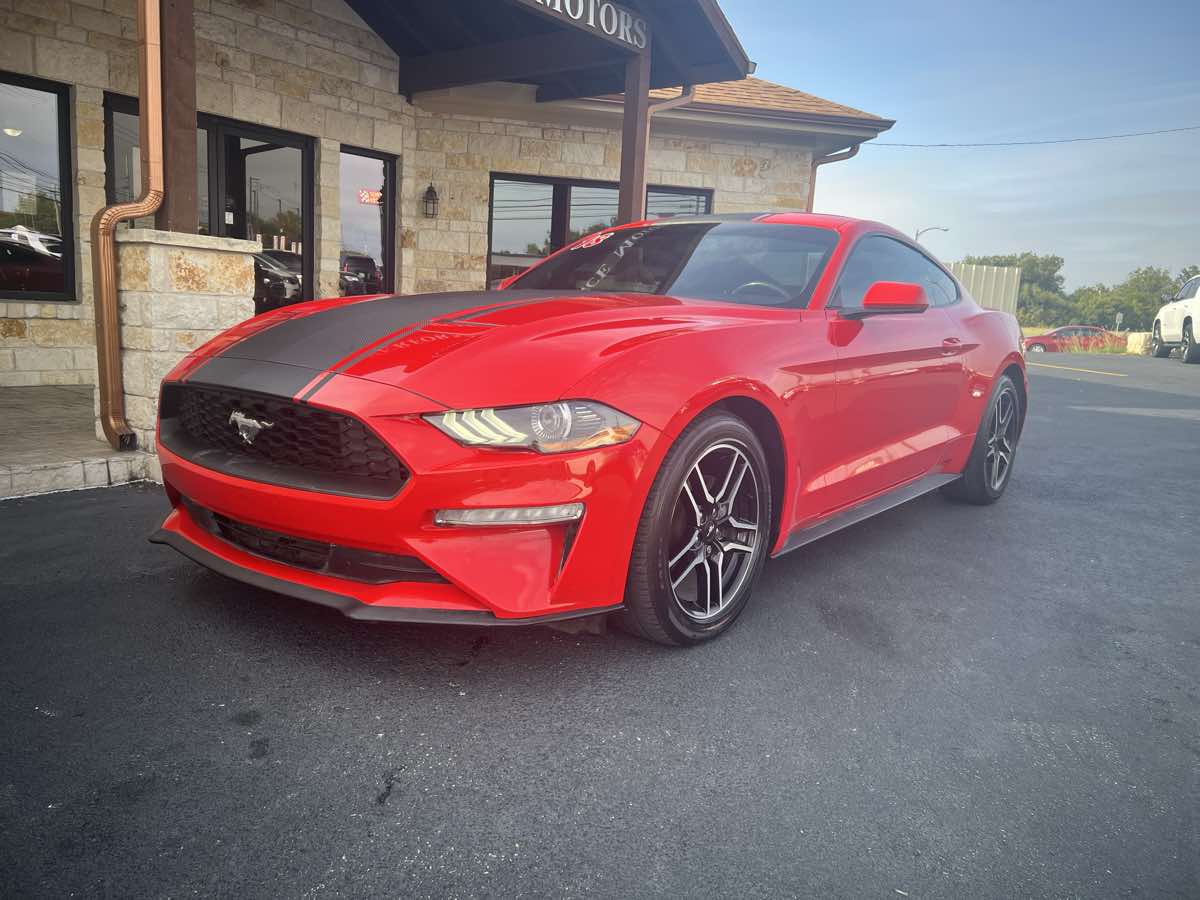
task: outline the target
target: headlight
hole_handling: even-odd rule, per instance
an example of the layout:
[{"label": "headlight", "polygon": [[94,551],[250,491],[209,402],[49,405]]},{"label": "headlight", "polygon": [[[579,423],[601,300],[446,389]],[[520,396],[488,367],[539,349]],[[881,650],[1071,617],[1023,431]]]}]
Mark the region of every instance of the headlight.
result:
[{"label": "headlight", "polygon": [[463,445],[534,449],[546,453],[589,449],[617,444],[628,440],[635,434],[640,422],[604,405],[589,401],[561,401],[552,403],[518,407],[473,409],[426,415],[426,420]]}]

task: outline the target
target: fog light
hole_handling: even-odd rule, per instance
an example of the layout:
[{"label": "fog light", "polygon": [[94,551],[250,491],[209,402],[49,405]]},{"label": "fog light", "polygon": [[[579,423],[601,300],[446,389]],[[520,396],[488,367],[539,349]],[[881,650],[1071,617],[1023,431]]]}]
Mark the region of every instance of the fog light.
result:
[{"label": "fog light", "polygon": [[498,508],[462,509],[440,510],[435,513],[435,523],[442,526],[496,526],[549,524],[576,521],[582,517],[584,510],[582,502],[547,506]]}]

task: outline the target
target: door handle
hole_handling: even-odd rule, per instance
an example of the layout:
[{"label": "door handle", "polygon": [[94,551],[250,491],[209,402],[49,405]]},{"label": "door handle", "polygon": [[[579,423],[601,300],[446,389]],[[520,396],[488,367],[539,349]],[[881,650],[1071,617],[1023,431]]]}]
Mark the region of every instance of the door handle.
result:
[{"label": "door handle", "polygon": [[954,336],[943,339],[941,346],[943,355],[952,355],[960,349],[962,345],[962,340]]}]

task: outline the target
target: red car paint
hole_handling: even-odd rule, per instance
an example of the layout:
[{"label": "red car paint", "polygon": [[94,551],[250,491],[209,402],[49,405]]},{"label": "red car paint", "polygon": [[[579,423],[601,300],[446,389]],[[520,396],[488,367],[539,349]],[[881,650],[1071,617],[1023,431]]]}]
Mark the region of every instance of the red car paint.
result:
[{"label": "red car paint", "polygon": [[[359,601],[351,615],[372,619],[381,610],[474,612],[499,622],[584,613],[621,604],[638,515],[671,442],[700,412],[722,401],[759,414],[753,418],[766,443],[778,443],[781,465],[773,552],[782,551],[790,534],[931,473],[958,473],[964,466],[995,378],[1007,370],[1027,393],[1017,322],[1007,314],[982,310],[960,285],[960,302],[916,314],[853,318],[825,307],[847,256],[860,238],[877,233],[915,247],[904,235],[878,223],[812,214],[774,214],[757,219],[781,227],[804,225],[833,230],[839,239],[805,308],[762,307],[657,295],[569,293],[521,305],[506,305],[507,291],[478,294],[476,312],[391,333],[362,334],[360,347],[332,364],[306,373],[293,397],[314,408],[344,412],[367,424],[401,459],[412,475],[391,499],[363,499],[264,483],[218,472],[177,455],[158,441],[163,477],[174,506],[162,529],[175,547],[199,547],[236,577],[265,576],[290,594],[313,588]],[[573,397],[601,402],[643,422],[633,439],[617,446],[559,454],[462,446],[420,417],[439,410],[541,403]],[[445,583],[361,584],[275,562],[242,550],[199,527],[181,500],[185,498],[234,520],[303,539],[416,557],[445,578]],[[547,505],[583,501],[587,510],[574,535],[565,525],[451,529],[433,524],[437,509]],[[258,317],[231,329],[181,362],[165,383],[201,378],[209,361],[288,320],[372,302],[370,297],[304,303]],[[883,302],[914,301],[904,290]]]}]

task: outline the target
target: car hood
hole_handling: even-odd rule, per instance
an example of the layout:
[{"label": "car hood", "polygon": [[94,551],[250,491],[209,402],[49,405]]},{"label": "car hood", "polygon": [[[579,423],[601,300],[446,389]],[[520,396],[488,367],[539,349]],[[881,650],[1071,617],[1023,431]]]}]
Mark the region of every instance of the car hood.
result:
[{"label": "car hood", "polygon": [[235,383],[241,387],[294,396],[312,396],[323,376],[343,375],[402,388],[445,408],[530,403],[559,398],[588,373],[622,353],[682,332],[760,323],[764,317],[780,317],[781,310],[644,294],[589,294],[534,291],[478,292],[316,301],[252,319],[222,336],[209,349],[210,358],[190,379],[198,382]]}]

